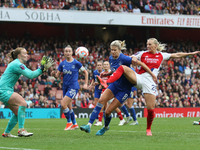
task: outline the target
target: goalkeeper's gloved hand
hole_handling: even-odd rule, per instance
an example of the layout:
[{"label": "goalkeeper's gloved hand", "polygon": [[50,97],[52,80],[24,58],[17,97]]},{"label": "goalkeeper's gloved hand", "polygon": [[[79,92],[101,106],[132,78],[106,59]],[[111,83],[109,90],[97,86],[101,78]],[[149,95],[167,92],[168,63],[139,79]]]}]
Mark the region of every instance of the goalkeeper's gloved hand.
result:
[{"label": "goalkeeper's gloved hand", "polygon": [[54,63],[54,61],[52,60],[53,59],[46,56],[43,56],[42,61],[41,59],[41,64],[40,69],[44,72],[48,70]]},{"label": "goalkeeper's gloved hand", "polygon": [[46,71],[54,64],[54,60],[51,59],[53,58],[48,58],[47,62],[48,63],[44,64],[44,71]]}]

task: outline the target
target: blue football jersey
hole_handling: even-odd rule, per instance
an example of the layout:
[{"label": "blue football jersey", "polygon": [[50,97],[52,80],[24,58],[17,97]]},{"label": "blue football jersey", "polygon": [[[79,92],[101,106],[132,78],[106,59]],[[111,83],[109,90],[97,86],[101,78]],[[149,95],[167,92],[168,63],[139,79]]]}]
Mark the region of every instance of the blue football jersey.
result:
[{"label": "blue football jersey", "polygon": [[62,62],[60,64],[58,68],[59,71],[62,72],[63,72],[63,87],[68,88],[79,89],[80,87],[79,88],[78,78],[79,74],[79,70],[82,66],[82,64],[78,61],[74,59],[73,60],[72,62],[68,62],[65,60]]},{"label": "blue football jersey", "polygon": [[[93,73],[93,78],[95,82],[97,82],[96,77],[97,75],[100,76],[100,72],[99,74],[98,70],[94,70]],[[99,90],[101,93],[101,89],[99,89],[99,85],[96,85],[95,88],[95,90]]]},{"label": "blue football jersey", "polygon": [[[130,67],[130,66],[132,63],[132,58],[121,53],[120,53],[119,57],[116,59],[113,58],[112,55],[109,57],[110,68],[111,66],[111,71],[113,72],[121,65],[125,65],[129,67]],[[134,85],[132,84],[128,81],[124,75],[122,75],[118,80],[113,83],[113,84],[121,90],[123,90],[132,89],[130,88]]]}]

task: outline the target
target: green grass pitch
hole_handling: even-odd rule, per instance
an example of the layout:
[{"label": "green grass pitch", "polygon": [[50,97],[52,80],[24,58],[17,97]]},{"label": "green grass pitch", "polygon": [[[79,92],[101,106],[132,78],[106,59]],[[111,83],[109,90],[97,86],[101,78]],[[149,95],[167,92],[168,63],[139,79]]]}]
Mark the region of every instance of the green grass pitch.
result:
[{"label": "green grass pitch", "polygon": [[[139,124],[135,126],[128,125],[122,126],[118,126],[119,120],[118,118],[113,118],[110,125],[110,130],[106,132],[103,136],[95,136],[95,133],[102,127],[98,127],[92,126],[91,133],[86,133],[80,130],[80,129],[72,131],[63,131],[66,124],[66,119],[26,119],[25,127],[29,132],[33,132],[35,134],[31,137],[7,138],[0,138],[0,149],[8,149],[33,150],[38,149],[67,150],[190,150],[199,149],[200,137],[200,125],[192,125],[194,120],[198,121],[200,118],[155,118],[152,127],[153,137],[147,137],[145,132],[146,128],[146,118],[138,118]],[[0,130],[2,134],[6,127],[8,120],[0,119]],[[89,119],[77,119],[79,126],[83,124],[87,124]],[[14,135],[17,135],[17,125],[11,133]]]}]

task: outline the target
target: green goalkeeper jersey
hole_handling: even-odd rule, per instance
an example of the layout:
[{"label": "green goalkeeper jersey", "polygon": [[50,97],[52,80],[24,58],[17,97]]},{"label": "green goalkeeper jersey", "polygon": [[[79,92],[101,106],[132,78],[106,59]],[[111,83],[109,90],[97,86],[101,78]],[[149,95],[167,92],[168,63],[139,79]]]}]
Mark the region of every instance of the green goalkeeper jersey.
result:
[{"label": "green goalkeeper jersey", "polygon": [[15,59],[15,60],[8,64],[8,65],[4,73],[3,74],[0,79],[0,90],[5,90],[14,91],[14,86],[20,77],[22,75],[23,75],[28,78],[31,79],[35,78],[42,74],[42,70],[40,69],[38,69],[34,71],[32,71],[25,66],[24,64],[19,61],[19,59]]}]

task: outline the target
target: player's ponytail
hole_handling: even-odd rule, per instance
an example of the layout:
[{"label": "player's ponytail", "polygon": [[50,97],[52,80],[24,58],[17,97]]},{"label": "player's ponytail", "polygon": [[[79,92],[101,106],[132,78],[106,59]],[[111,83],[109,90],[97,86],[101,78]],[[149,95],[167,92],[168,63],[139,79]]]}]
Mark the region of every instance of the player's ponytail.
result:
[{"label": "player's ponytail", "polygon": [[22,53],[21,52],[21,50],[25,49],[23,47],[20,47],[16,48],[16,49],[11,51],[8,55],[10,58],[10,59],[9,63],[18,58],[18,54]]},{"label": "player's ponytail", "polygon": [[126,50],[126,45],[125,40],[123,41],[119,41],[121,44],[121,50]]},{"label": "player's ponytail", "polygon": [[116,40],[114,41],[110,44],[110,48],[111,46],[115,46],[118,47],[119,50],[125,50],[126,48],[125,39],[124,41]]},{"label": "player's ponytail", "polygon": [[151,38],[147,40],[153,40],[155,45],[157,45],[157,51],[160,52],[163,50],[165,50],[166,44],[158,42],[159,41],[155,38]]}]

